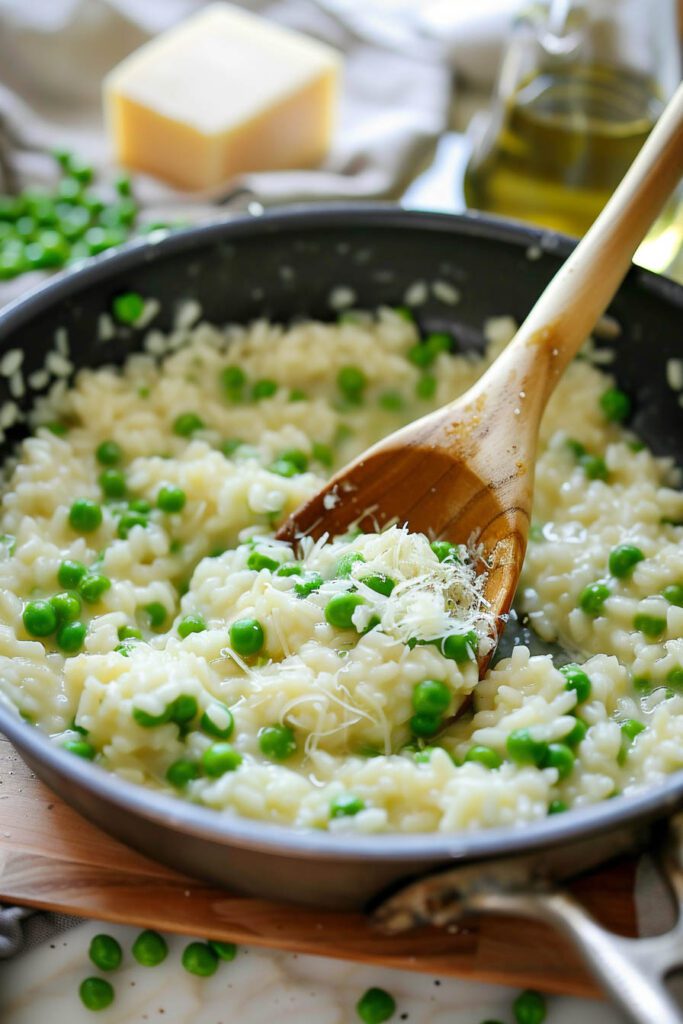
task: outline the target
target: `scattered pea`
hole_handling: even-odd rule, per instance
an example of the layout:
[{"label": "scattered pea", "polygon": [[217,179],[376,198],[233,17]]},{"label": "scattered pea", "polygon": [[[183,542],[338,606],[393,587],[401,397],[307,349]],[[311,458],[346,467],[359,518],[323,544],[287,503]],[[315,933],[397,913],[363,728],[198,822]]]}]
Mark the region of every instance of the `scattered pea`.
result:
[{"label": "scattered pea", "polygon": [[71,654],[77,652],[82,648],[87,632],[87,628],[84,623],[77,621],[72,621],[64,624],[57,630],[56,637],[57,646],[65,653]]},{"label": "scattered pea", "polygon": [[629,741],[634,740],[639,734],[645,730],[645,725],[637,720],[633,719],[629,719],[621,724],[621,731],[624,737]]},{"label": "scattered pea", "polygon": [[149,524],[148,516],[144,513],[133,511],[122,513],[118,521],[117,528],[117,536],[121,539],[127,539],[131,530],[136,527],[146,528]]},{"label": "scattered pea", "polygon": [[208,944],[217,956],[220,959],[224,961],[232,961],[235,959],[237,952],[237,948],[236,944],[229,942],[225,942],[214,940],[209,940]]},{"label": "scattered pea", "polygon": [[186,503],[186,494],[180,487],[169,485],[163,485],[158,492],[156,502],[158,508],[165,513],[174,514],[181,512]]},{"label": "scattered pea", "polygon": [[168,613],[164,605],[159,602],[152,602],[143,608],[148,617],[150,628],[157,630],[163,625],[166,620]]},{"label": "scattered pea", "polygon": [[459,547],[447,541],[433,541],[430,546],[432,550],[440,562],[460,562]]},{"label": "scattered pea", "polygon": [[96,448],[96,459],[102,466],[114,466],[122,462],[123,454],[121,446],[116,442],[112,440],[105,440]]},{"label": "scattered pea", "polygon": [[358,594],[352,593],[341,593],[332,597],[325,607],[324,613],[326,621],[335,628],[344,629],[354,629],[353,616],[356,609],[366,603],[364,598]]},{"label": "scattered pea", "polygon": [[114,468],[107,468],[99,475],[99,483],[105,497],[115,500],[121,499],[125,496],[127,488],[125,476],[121,470]]},{"label": "scattered pea", "polygon": [[559,778],[564,779],[570,775],[574,767],[575,757],[572,751],[568,745],[564,743],[552,743],[548,745],[546,757],[543,766],[555,768],[558,772]]},{"label": "scattered pea", "polygon": [[255,382],[252,388],[252,398],[257,401],[272,397],[277,392],[278,386],[276,381],[269,379],[262,379]]},{"label": "scattered pea", "polygon": [[353,564],[365,562],[365,557],[359,552],[348,552],[339,559],[335,568],[335,576],[339,578],[350,578],[352,574]]},{"label": "scattered pea", "polygon": [[95,1012],[105,1009],[113,1003],[115,996],[114,989],[110,982],[105,979],[97,977],[89,977],[82,982],[79,988],[79,994],[81,1001],[86,1008]]},{"label": "scattered pea", "polygon": [[545,1000],[541,994],[532,990],[526,990],[519,995],[515,1000],[513,1004],[513,1010],[516,1024],[542,1024],[546,1017],[546,1005]]},{"label": "scattered pea", "polygon": [[465,757],[465,762],[473,762],[478,763],[491,770],[495,770],[501,766],[503,762],[499,754],[491,748],[483,745],[475,745],[469,749]]},{"label": "scattered pea", "polygon": [[282,724],[276,724],[271,726],[263,727],[259,732],[259,747],[264,756],[277,760],[286,760],[296,752],[297,746],[295,735],[291,728]]},{"label": "scattered pea", "polygon": [[319,589],[323,582],[322,577],[317,573],[313,572],[305,575],[304,579],[299,582],[295,583],[294,590],[297,596],[303,599]]},{"label": "scattered pea", "polygon": [[476,632],[469,631],[463,634],[452,634],[448,636],[442,641],[441,648],[443,654],[448,660],[453,660],[458,664],[463,664],[469,661],[475,661],[477,653],[479,641]]},{"label": "scattered pea", "polygon": [[382,573],[375,573],[362,577],[359,581],[375,592],[387,597],[391,595],[396,585],[396,581],[390,577]]},{"label": "scattered pea", "polygon": [[87,603],[95,603],[99,601],[105,592],[109,590],[111,586],[111,582],[109,578],[102,574],[88,572],[82,579],[78,585],[78,595]]},{"label": "scattered pea", "polygon": [[330,816],[333,818],[338,818],[350,816],[354,816],[366,808],[363,800],[351,793],[342,793],[332,799],[330,806]]},{"label": "scattered pea", "polygon": [[101,970],[106,971],[116,970],[121,965],[122,959],[122,949],[118,941],[111,936],[104,934],[97,934],[91,941],[89,948],[89,956],[94,965]]},{"label": "scattered pea", "polygon": [[540,767],[544,764],[548,753],[548,744],[542,741],[535,740],[530,731],[524,727],[511,732],[507,739],[506,745],[509,756],[516,764],[531,764]]},{"label": "scattered pea", "polygon": [[622,422],[627,419],[631,412],[631,400],[622,390],[613,387],[606,390],[601,396],[599,400],[600,406],[605,416],[609,421],[616,422]]},{"label": "scattered pea", "polygon": [[22,620],[27,634],[38,637],[46,637],[50,635],[56,630],[58,621],[57,614],[52,604],[46,600],[36,600],[27,603],[23,609]]},{"label": "scattered pea", "polygon": [[565,689],[575,691],[577,698],[577,704],[585,702],[590,697],[591,691],[591,682],[589,677],[581,667],[573,662],[560,667],[559,671],[565,678]]},{"label": "scattered pea", "polygon": [[634,616],[633,624],[634,628],[649,638],[656,638],[660,636],[666,628],[666,619],[662,617],[643,613],[639,613]]},{"label": "scattered pea", "polygon": [[165,960],[168,954],[168,946],[162,935],[152,930],[145,930],[138,935],[132,947],[132,955],[140,965],[147,967],[157,966]]},{"label": "scattered pea", "polygon": [[397,391],[387,391],[379,395],[378,404],[384,411],[391,412],[398,412],[402,411],[405,405],[405,401],[403,395]]},{"label": "scattered pea", "polygon": [[369,988],[361,997],[356,1005],[356,1011],[359,1018],[365,1024],[382,1024],[394,1015],[396,1008],[395,999],[387,992],[380,988]]},{"label": "scattered pea", "polygon": [[237,654],[244,656],[256,655],[263,647],[265,642],[265,635],[263,627],[256,619],[246,618],[234,621],[229,629],[230,644]]},{"label": "scattered pea", "polygon": [[199,768],[195,763],[189,760],[181,758],[172,763],[169,767],[166,773],[166,778],[168,782],[176,788],[181,789],[187,786],[189,782],[199,777]]},{"label": "scattered pea", "polygon": [[280,562],[266,554],[262,551],[254,550],[249,555],[247,559],[247,568],[253,571],[257,571],[268,570],[273,572],[280,568]]},{"label": "scattered pea", "polygon": [[641,549],[631,544],[624,543],[613,548],[610,553],[608,565],[611,575],[617,578],[625,578],[630,576],[636,564],[643,560],[645,556]]},{"label": "scattered pea", "polygon": [[661,593],[669,603],[678,607],[683,607],[683,583],[677,583],[666,586]]},{"label": "scattered pea", "polygon": [[363,394],[367,386],[367,379],[363,371],[359,368],[355,366],[345,366],[339,370],[337,377],[337,385],[345,400],[353,404],[360,404],[362,400]]},{"label": "scattered pea", "polygon": [[451,704],[452,696],[450,689],[443,681],[427,679],[416,684],[413,689],[412,696],[412,707],[417,715],[443,715]]},{"label": "scattered pea", "polygon": [[550,815],[567,812],[568,806],[566,802],[558,798],[552,800],[549,804],[547,813]]},{"label": "scattered pea", "polygon": [[185,412],[177,416],[173,423],[173,430],[176,435],[182,437],[189,437],[198,431],[204,429],[204,423],[200,417],[194,412]]},{"label": "scattered pea", "polygon": [[142,640],[142,634],[140,630],[134,627],[125,625],[118,628],[117,633],[118,638],[120,641],[132,639],[133,640]]},{"label": "scattered pea", "polygon": [[217,954],[208,944],[197,942],[192,942],[185,949],[182,954],[181,961],[184,968],[190,973],[202,977],[208,977],[212,975],[216,972],[219,960]]},{"label": "scattered pea", "polygon": [[571,729],[563,738],[563,743],[572,748],[578,746],[585,737],[588,730],[588,726],[582,719],[576,718]]},{"label": "scattered pea", "polygon": [[419,713],[412,716],[410,720],[410,727],[413,734],[417,737],[428,737],[434,735],[441,727],[443,723],[443,716],[440,714],[426,713]]},{"label": "scattered pea", "polygon": [[293,562],[285,562],[287,563],[280,564],[275,571],[275,575],[283,577],[300,576],[303,574],[303,568],[299,563]]},{"label": "scattered pea", "polygon": [[185,615],[180,621],[177,628],[179,636],[183,639],[193,633],[204,632],[207,628],[204,618],[198,613]]},{"label": "scattered pea", "polygon": [[603,457],[586,453],[579,458],[579,463],[588,479],[606,481],[609,475],[606,463]]},{"label": "scattered pea", "polygon": [[234,720],[230,709],[223,703],[216,701],[207,707],[202,716],[200,722],[200,727],[204,732],[213,737],[218,739],[225,740],[229,739],[234,729]]},{"label": "scattered pea", "polygon": [[235,771],[243,761],[242,756],[228,742],[218,742],[205,750],[202,756],[202,762],[205,773],[210,777],[219,777],[229,771]]},{"label": "scattered pea", "polygon": [[318,442],[314,442],[312,446],[312,458],[327,468],[332,468],[334,458],[332,448],[328,445]]},{"label": "scattered pea", "polygon": [[96,755],[96,750],[90,743],[85,740],[68,740],[62,745],[65,750],[85,760],[93,760]]},{"label": "scattered pea", "polygon": [[139,320],[143,313],[145,308],[145,300],[139,293],[133,292],[127,292],[116,297],[113,301],[112,306],[112,310],[115,317],[120,322],[127,325],[134,325]]},{"label": "scattered pea", "polygon": [[246,375],[240,367],[235,365],[231,365],[224,368],[221,374],[221,382],[224,393],[227,399],[232,402],[240,402],[243,397],[247,379]]},{"label": "scattered pea", "polygon": [[610,589],[606,584],[600,581],[595,581],[584,588],[579,596],[579,607],[587,614],[593,617],[601,615],[604,603],[610,596]]},{"label": "scattered pea", "polygon": [[85,533],[93,532],[102,524],[102,511],[100,505],[96,502],[92,500],[83,498],[84,499],[78,499],[72,503],[69,514],[69,522],[71,526],[75,531]]},{"label": "scattered pea", "polygon": [[683,690],[683,666],[676,666],[667,673],[666,678],[666,682],[676,689]]}]

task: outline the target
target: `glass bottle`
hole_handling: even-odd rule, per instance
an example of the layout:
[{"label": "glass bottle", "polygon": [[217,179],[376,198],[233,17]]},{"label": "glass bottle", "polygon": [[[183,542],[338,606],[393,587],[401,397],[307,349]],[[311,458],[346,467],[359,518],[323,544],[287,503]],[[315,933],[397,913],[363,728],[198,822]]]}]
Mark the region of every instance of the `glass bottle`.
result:
[{"label": "glass bottle", "polygon": [[[623,176],[680,79],[680,56],[677,27],[676,0],[535,0],[519,14],[499,74],[492,111],[484,130],[479,133],[465,175],[465,197],[470,207],[536,223],[574,235],[584,234]],[[671,248],[672,233],[680,232],[679,245],[683,245],[683,206],[672,201],[661,220],[669,234],[666,248]]]}]

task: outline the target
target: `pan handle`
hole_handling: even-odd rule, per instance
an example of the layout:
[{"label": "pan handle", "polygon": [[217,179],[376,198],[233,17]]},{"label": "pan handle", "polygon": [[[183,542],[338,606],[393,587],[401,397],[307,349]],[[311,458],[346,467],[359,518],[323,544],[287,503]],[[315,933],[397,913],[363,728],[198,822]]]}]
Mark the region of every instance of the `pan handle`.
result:
[{"label": "pan handle", "polygon": [[422,924],[449,926],[467,915],[485,913],[532,918],[551,925],[565,934],[573,943],[604,990],[634,1024],[683,1024],[683,1014],[666,987],[666,978],[683,965],[683,815],[679,815],[670,822],[665,840],[655,853],[677,904],[678,918],[672,929],[663,934],[645,938],[626,938],[604,929],[567,890],[550,886],[546,880],[530,878],[529,865],[521,858],[508,858],[482,865],[467,865],[418,880],[385,901],[374,913],[375,924],[386,933],[397,933]]}]

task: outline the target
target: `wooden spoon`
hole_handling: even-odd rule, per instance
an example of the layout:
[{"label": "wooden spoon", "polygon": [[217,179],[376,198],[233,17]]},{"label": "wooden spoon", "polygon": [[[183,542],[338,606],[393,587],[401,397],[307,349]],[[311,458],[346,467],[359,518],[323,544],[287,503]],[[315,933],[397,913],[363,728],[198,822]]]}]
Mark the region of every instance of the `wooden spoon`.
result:
[{"label": "wooden spoon", "polygon": [[340,535],[354,525],[374,532],[392,521],[408,524],[411,530],[460,544],[476,539],[489,565],[484,595],[495,614],[499,636],[516,589],[525,554],[531,510],[538,431],[543,411],[562,373],[602,315],[629,268],[635,250],[683,174],[683,89],[681,85],[602,213],[544,291],[511,343],[481,378],[465,395],[388,436],[346,466],[286,521],[276,536],[293,544],[302,536]]}]

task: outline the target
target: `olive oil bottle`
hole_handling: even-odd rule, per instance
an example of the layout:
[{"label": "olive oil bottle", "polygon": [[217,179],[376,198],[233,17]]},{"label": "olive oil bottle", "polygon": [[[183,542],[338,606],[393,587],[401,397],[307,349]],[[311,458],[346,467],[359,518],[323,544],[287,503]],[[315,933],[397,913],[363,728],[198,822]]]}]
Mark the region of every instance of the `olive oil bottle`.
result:
[{"label": "olive oil bottle", "polygon": [[[468,207],[530,222],[576,236],[583,235],[601,210],[634,159],[681,77],[674,0],[534,0],[520,13],[502,64],[493,105],[485,130],[479,132],[465,175],[465,196]],[[671,201],[639,251],[641,261],[661,271],[683,253],[683,197]]]}]

